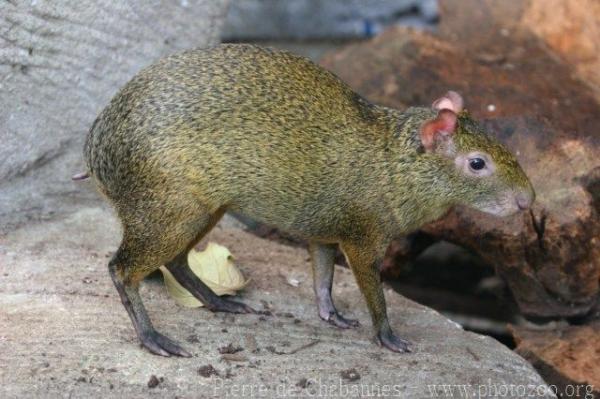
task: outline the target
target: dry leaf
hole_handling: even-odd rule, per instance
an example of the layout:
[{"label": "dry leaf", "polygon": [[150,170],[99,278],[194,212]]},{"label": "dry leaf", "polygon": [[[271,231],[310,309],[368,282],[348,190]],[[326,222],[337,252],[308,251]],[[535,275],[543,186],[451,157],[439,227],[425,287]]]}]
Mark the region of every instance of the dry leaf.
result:
[{"label": "dry leaf", "polygon": [[[233,262],[233,257],[227,248],[210,241],[204,251],[197,251],[193,248],[188,255],[188,263],[193,273],[197,276],[210,288],[218,295],[233,295],[248,283]],[[163,274],[164,279],[167,290],[177,303],[186,307],[200,307],[204,305],[177,282],[173,276],[163,265],[160,269]]]}]

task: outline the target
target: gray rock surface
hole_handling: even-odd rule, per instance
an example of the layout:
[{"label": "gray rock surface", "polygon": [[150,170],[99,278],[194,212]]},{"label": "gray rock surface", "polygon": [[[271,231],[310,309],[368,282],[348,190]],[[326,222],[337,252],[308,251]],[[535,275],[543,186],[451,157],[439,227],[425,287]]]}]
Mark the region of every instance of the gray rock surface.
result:
[{"label": "gray rock surface", "polygon": [[81,151],[83,140],[96,116],[116,91],[141,68],[159,57],[184,48],[201,47],[216,43],[220,27],[226,12],[227,0],[154,0],[150,1],[134,0],[81,0],[35,1],[16,0],[0,2],[0,222],[0,232],[23,220],[25,214],[34,218],[43,217],[75,203],[57,201],[57,195],[74,191],[69,180],[71,175],[82,170]]},{"label": "gray rock surface", "polygon": [[[270,310],[274,316],[213,314],[203,309],[180,308],[168,296],[160,278],[145,280],[141,294],[157,329],[182,343],[195,356],[189,359],[157,357],[140,348],[130,322],[108,275],[106,265],[119,240],[119,226],[111,211],[103,207],[81,207],[70,216],[29,223],[0,237],[0,398],[44,397],[250,397],[253,391],[255,397],[356,397],[371,394],[409,398],[454,397],[523,397],[523,393],[546,393],[544,382],[526,361],[493,339],[468,332],[436,312],[406,299],[386,289],[391,322],[397,332],[413,342],[414,354],[395,354],[377,346],[371,340],[371,327],[365,305],[349,270],[337,267],[333,294],[341,311],[360,320],[362,326],[355,330],[340,330],[318,320],[312,294],[308,256],[305,251],[258,238],[236,228],[219,225],[208,238],[229,247],[249,282],[241,299],[255,308]],[[217,349],[230,343],[245,349],[225,359]],[[300,281],[298,288],[288,284],[290,277]],[[220,375],[205,376],[211,372],[207,365],[212,365]],[[555,397],[551,395],[536,394],[529,397]]]},{"label": "gray rock surface", "polygon": [[369,37],[380,32],[387,26],[399,24],[411,26],[432,28],[438,16],[437,0],[379,0],[375,1],[351,0],[233,0],[223,28],[222,36],[224,40],[273,40],[290,39],[294,40],[335,39],[351,39]]}]

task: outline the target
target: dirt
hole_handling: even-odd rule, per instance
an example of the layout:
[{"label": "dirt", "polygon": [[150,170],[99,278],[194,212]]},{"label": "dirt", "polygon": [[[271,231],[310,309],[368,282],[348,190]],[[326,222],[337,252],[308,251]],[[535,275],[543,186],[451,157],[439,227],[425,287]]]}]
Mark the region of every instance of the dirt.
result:
[{"label": "dirt", "polygon": [[341,377],[346,380],[349,381],[356,381],[360,379],[361,377],[359,373],[357,372],[355,368],[351,368],[353,369],[344,370],[340,372]]},{"label": "dirt", "polygon": [[209,365],[203,366],[198,369],[198,373],[203,377],[208,378],[211,376],[216,375],[214,376],[219,376],[220,374],[210,363]]},{"label": "dirt", "polygon": [[234,345],[230,343],[227,345],[219,348],[218,351],[221,354],[234,354],[236,353],[244,350],[243,348],[238,346],[234,346]]}]

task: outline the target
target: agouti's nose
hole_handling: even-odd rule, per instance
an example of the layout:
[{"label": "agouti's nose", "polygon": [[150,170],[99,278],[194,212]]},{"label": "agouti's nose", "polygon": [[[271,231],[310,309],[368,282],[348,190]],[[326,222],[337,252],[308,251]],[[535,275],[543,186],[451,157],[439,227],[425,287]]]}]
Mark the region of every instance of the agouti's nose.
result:
[{"label": "agouti's nose", "polygon": [[533,197],[532,196],[527,194],[521,193],[522,194],[517,194],[516,198],[516,202],[520,210],[524,210],[528,209],[531,205],[533,201]]}]

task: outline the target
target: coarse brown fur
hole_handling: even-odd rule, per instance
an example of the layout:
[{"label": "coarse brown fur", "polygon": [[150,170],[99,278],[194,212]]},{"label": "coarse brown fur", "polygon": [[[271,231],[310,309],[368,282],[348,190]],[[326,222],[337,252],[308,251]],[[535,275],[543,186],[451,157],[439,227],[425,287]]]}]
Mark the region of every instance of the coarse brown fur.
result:
[{"label": "coarse brown fur", "polygon": [[[315,283],[321,316],[344,328],[355,324],[336,313],[329,295],[333,270],[332,248],[337,243],[345,254],[366,299],[380,342],[394,350],[407,350],[406,343],[392,334],[388,322],[377,267],[391,238],[410,231],[443,215],[452,206],[459,203],[476,204],[502,188],[530,189],[529,182],[510,153],[482,132],[465,112],[461,112],[455,147],[476,148],[482,146],[494,156],[501,172],[495,181],[479,181],[459,175],[450,157],[424,150],[419,138],[419,128],[438,113],[430,108],[411,108],[403,112],[370,104],[334,75],[306,59],[286,52],[246,45],[221,45],[210,49],[189,51],[168,57],[143,70],[121,89],[94,123],[84,148],[88,171],[104,195],[112,202],[123,225],[123,242],[110,264],[111,274],[143,343],[152,351],[163,355],[188,354],[167,338],[154,331],[137,292],[137,283],[164,263],[172,269],[185,268],[185,254],[213,226],[227,209],[309,240],[315,267]],[[228,305],[196,285],[195,292],[213,304],[215,310],[245,311],[249,308],[231,301]]]}]

